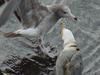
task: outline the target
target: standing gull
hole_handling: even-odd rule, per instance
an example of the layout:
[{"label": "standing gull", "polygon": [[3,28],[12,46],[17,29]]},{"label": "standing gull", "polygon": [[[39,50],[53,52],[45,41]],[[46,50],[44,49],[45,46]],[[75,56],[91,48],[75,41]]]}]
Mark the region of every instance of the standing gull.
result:
[{"label": "standing gull", "polygon": [[79,49],[76,43],[76,41],[71,31],[70,30],[63,27],[62,26],[61,36],[62,34],[62,39],[64,42],[63,46],[64,48],[59,55],[56,62],[56,75],[82,75],[82,73],[83,67],[81,54]]}]

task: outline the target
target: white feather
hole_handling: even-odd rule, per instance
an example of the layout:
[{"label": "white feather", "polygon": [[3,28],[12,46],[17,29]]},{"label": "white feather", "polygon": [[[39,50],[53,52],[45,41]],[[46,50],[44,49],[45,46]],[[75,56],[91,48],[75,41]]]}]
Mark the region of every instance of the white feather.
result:
[{"label": "white feather", "polygon": [[25,35],[28,36],[26,35],[31,36],[38,36],[39,35],[39,31],[38,28],[30,28],[28,29],[20,29],[14,32],[14,33],[19,34]]},{"label": "white feather", "polygon": [[62,40],[64,41],[64,45],[66,43],[75,42],[75,39],[72,32],[68,29],[64,28],[63,31]]}]

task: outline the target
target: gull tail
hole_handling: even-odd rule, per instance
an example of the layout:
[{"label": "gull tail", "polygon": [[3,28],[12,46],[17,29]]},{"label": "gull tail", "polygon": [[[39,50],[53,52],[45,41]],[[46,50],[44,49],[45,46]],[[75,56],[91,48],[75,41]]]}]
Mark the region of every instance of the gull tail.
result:
[{"label": "gull tail", "polygon": [[17,34],[13,32],[7,32],[9,33],[5,33],[4,36],[9,38],[20,37],[21,35],[22,34]]}]

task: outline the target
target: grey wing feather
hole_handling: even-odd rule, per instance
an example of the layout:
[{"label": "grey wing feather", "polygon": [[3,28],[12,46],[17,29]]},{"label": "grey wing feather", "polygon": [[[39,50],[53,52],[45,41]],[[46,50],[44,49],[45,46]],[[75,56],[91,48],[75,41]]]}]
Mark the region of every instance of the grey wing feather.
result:
[{"label": "grey wing feather", "polygon": [[21,17],[23,25],[25,28],[29,28],[29,27],[33,26],[37,27],[38,25],[49,12],[47,7],[43,5],[37,0],[26,0],[22,1],[19,7],[19,11],[16,11],[21,13],[19,14]]},{"label": "grey wing feather", "polygon": [[82,57],[80,52],[77,53],[72,57],[71,61],[71,65],[73,65],[73,67],[71,71],[72,75],[82,75],[83,68],[83,64]]},{"label": "grey wing feather", "polygon": [[37,26],[49,12],[47,7],[46,6],[41,4],[38,0],[10,0],[7,4],[7,5],[4,9],[2,14],[1,12],[0,19],[0,26],[4,25],[5,23],[9,18],[10,14],[14,12],[16,10],[17,15],[20,17],[22,24],[23,22],[23,27],[28,28],[32,26]]},{"label": "grey wing feather", "polygon": [[8,2],[5,6],[4,10],[2,10],[2,13],[0,15],[0,27],[5,24],[7,20],[8,20],[11,13],[13,13],[14,10],[16,10],[21,1],[22,0],[12,0]]}]

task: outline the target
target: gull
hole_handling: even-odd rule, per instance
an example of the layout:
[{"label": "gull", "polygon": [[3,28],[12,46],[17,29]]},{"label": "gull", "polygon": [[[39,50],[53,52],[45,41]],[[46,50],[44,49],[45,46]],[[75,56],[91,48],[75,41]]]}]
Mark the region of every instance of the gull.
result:
[{"label": "gull", "polygon": [[[74,20],[77,20],[77,17],[73,15],[70,9],[67,5],[64,5],[65,1],[68,1],[66,0],[56,0],[50,5],[45,5],[41,3],[37,0],[23,0],[25,1],[21,0],[11,0],[6,2],[8,2],[8,5],[7,6],[1,15],[0,18],[0,26],[4,25],[5,23],[8,19],[10,14],[14,12],[17,16],[20,22],[21,22],[23,26],[24,27],[13,32],[9,32],[5,34],[6,37],[10,37],[23,36],[39,36],[43,35],[49,31],[56,23],[59,19],[63,18],[67,18],[70,17]],[[8,8],[9,5],[9,10]]]},{"label": "gull", "polygon": [[82,57],[80,51],[80,49],[79,49],[75,39],[73,35],[72,31],[64,27],[63,27],[61,31],[62,40],[64,41],[63,48],[65,49],[62,50],[57,58],[56,65],[56,75],[82,75],[83,65]]}]

